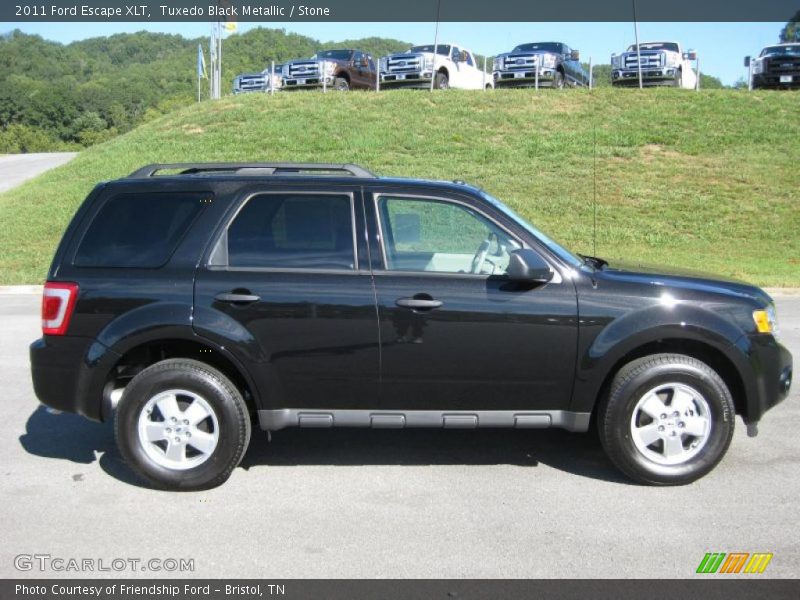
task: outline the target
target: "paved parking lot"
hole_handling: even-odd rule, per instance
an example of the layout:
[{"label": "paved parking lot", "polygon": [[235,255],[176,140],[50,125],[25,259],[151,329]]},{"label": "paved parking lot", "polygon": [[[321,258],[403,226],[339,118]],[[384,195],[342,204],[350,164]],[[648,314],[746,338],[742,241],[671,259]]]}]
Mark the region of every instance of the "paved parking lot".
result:
[{"label": "paved parking lot", "polygon": [[[712,474],[691,486],[661,489],[636,486],[623,479],[604,456],[595,435],[551,431],[431,431],[303,430],[278,432],[271,443],[257,431],[243,464],[223,487],[208,492],[180,494],[154,491],[141,486],[124,464],[115,448],[111,426],[68,415],[53,416],[38,407],[30,385],[27,344],[39,335],[38,295],[0,295],[0,376],[4,433],[0,438],[0,502],[4,522],[0,552],[0,577],[42,576],[38,571],[18,572],[13,557],[22,554],[48,554],[55,558],[88,558],[109,565],[113,559],[194,559],[194,573],[162,573],[171,576],[288,578],[303,577],[517,577],[690,577],[706,552],[774,552],[767,574],[774,577],[796,577],[800,572],[800,543],[797,535],[800,495],[800,412],[796,385],[791,398],[766,416],[757,439],[748,439],[740,421],[728,456]],[[796,358],[800,356],[800,297],[777,298],[784,339]],[[161,573],[124,570],[120,573],[46,572],[45,576],[157,576]]]},{"label": "paved parking lot", "polygon": [[78,153],[60,152],[62,153],[42,153],[16,154],[0,156],[0,193],[9,190],[19,185],[25,181],[33,178],[51,169],[64,164],[73,159]]}]

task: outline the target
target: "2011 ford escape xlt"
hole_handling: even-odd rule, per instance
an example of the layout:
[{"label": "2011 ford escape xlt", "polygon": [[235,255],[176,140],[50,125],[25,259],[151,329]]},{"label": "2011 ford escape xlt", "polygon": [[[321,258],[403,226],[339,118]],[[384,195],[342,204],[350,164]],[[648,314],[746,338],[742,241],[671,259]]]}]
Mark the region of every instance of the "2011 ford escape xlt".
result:
[{"label": "2011 ford escape xlt", "polygon": [[792,378],[792,356],[778,341],[774,303],[759,287],[687,273],[655,272],[570,253],[481,189],[464,184],[378,177],[355,165],[262,163],[149,165],[122,179],[98,185],[78,210],[57,249],[44,289],[41,338],[30,346],[35,393],[45,405],[101,421],[113,419],[121,453],[136,472],[157,487],[186,490],[212,487],[226,480],[246,451],[253,421],[269,432],[287,427],[462,428],[494,427],[588,429],[594,420],[611,461],[631,478],[649,484],[684,484],[705,475],[721,460],[731,441],[737,413],[752,432],[766,411],[787,396]]}]

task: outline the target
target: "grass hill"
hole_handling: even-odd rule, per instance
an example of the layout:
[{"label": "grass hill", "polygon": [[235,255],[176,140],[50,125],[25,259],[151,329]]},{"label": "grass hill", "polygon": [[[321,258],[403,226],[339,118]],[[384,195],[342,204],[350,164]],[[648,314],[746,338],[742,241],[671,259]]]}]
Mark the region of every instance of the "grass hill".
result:
[{"label": "grass hill", "polygon": [[43,280],[55,246],[76,208],[96,182],[123,176],[146,163],[178,161],[320,161],[360,163],[380,174],[466,180],[482,186],[574,251],[592,253],[593,191],[596,185],[597,209],[596,252],[599,256],[692,267],[775,286],[800,286],[800,212],[798,208],[800,135],[796,94],[708,90],[697,93],[671,89],[640,90],[601,90],[460,92],[387,91],[380,93],[287,93],[243,96],[189,106],[85,151],[71,163],[0,196],[0,283],[35,283]]}]

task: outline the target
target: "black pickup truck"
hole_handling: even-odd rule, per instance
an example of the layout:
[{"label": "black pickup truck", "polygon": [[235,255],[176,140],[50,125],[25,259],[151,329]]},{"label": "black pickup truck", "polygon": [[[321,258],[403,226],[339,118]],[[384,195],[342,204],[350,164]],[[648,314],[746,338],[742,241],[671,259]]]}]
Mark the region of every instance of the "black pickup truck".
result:
[{"label": "black pickup truck", "polygon": [[583,87],[589,85],[589,73],[580,62],[579,52],[560,42],[541,42],[539,43],[528,43],[519,45],[510,52],[498,55],[493,62],[493,75],[495,87],[543,87],[562,88],[566,86]]},{"label": "black pickup truck", "polygon": [[268,432],[290,427],[560,428],[582,432],[595,423],[608,456],[631,478],[649,484],[685,484],[707,474],[723,457],[731,441],[737,413],[752,431],[765,412],[787,396],[792,378],[792,356],[778,341],[774,303],[764,291],[748,284],[695,274],[627,266],[569,252],[485,191],[467,184],[378,177],[356,165],[258,163],[149,165],[120,180],[99,184],[83,203],[64,234],[47,277],[42,306],[42,336],[30,348],[34,389],[43,404],[101,421],[113,419],[121,453],[136,472],[157,487],[198,490],[223,483],[242,458],[255,423]]},{"label": "black pickup truck", "polygon": [[800,42],[781,44],[764,48],[757,58],[745,57],[745,66],[751,69],[753,89],[765,88],[782,89],[800,89]]}]

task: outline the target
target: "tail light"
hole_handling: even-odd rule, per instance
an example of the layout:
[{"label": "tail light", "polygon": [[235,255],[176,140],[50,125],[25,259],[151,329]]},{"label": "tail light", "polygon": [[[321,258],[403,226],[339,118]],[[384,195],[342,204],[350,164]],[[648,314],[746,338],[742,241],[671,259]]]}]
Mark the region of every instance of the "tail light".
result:
[{"label": "tail light", "polygon": [[44,287],[41,312],[42,318],[42,330],[44,335],[62,336],[66,333],[74,308],[79,288],[78,284],[63,282],[47,282]]}]

